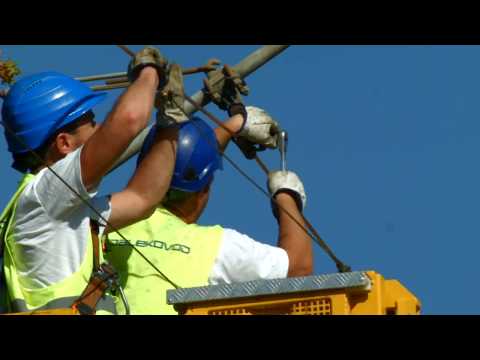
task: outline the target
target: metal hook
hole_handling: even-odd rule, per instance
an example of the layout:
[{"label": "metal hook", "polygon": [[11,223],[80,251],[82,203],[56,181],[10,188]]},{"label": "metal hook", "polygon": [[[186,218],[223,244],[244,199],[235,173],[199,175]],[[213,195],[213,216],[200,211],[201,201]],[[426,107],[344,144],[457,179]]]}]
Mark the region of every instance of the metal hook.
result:
[{"label": "metal hook", "polygon": [[287,171],[286,158],[287,149],[288,141],[288,134],[286,131],[282,130],[279,135],[279,147],[281,163],[281,168],[283,172]]}]

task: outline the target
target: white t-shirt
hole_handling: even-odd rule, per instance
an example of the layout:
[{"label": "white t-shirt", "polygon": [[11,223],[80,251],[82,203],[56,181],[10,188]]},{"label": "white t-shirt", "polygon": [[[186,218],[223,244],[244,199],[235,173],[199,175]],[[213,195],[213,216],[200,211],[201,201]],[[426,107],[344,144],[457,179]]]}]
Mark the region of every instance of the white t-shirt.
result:
[{"label": "white t-shirt", "polygon": [[[22,260],[16,264],[22,280],[29,279],[29,283],[23,285],[30,288],[42,288],[58,282],[68,277],[79,269],[85,255],[90,232],[89,219],[93,218],[103,224],[96,214],[92,211],[48,169],[43,169],[26,187],[19,198],[15,220],[15,235],[14,257]],[[209,277],[209,284],[241,282],[260,279],[286,278],[288,270],[288,257],[285,250],[258,242],[243,234],[231,229],[225,229],[217,258]],[[96,197],[96,189],[89,192],[84,187],[81,176],[80,153],[81,147],[52,166],[53,170],[79,194],[86,199],[101,213],[104,218],[109,219],[111,208],[108,196]]]},{"label": "white t-shirt", "polygon": [[284,249],[257,242],[249,237],[234,230],[226,228],[224,232],[218,255],[215,262],[209,277],[209,284],[213,285],[225,283],[243,282],[261,279],[267,279],[286,278],[288,273],[289,261],[287,253]]},{"label": "white t-shirt", "polygon": [[[90,239],[90,230],[89,219],[92,218],[100,222],[98,216],[91,210],[49,170],[45,168],[28,184],[20,196],[16,211],[14,231],[15,235],[14,258],[19,259],[16,263],[22,285],[29,288],[42,288],[58,282],[68,277],[78,270],[85,256],[87,243]],[[96,197],[96,189],[88,192],[83,185],[81,176],[80,155],[81,147],[52,166],[53,170],[83,198],[89,200],[96,209],[108,220],[111,213],[109,197]]]}]

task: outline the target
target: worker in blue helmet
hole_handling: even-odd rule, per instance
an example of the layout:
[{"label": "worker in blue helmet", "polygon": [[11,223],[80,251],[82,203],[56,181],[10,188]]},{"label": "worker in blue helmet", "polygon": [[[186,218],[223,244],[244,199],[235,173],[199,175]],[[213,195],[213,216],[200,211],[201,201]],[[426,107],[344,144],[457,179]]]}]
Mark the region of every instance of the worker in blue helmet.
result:
[{"label": "worker in blue helmet", "polygon": [[[207,204],[215,172],[223,167],[221,153],[225,150],[232,136],[219,126],[214,132],[202,118],[195,117],[180,127],[175,168],[171,184],[166,196],[150,218],[120,230],[123,236],[144,253],[164,274],[163,279],[116,233],[108,233],[106,256],[118,271],[133,314],[176,314],[175,310],[166,301],[166,291],[175,287],[194,287],[212,284],[241,282],[259,279],[283,278],[289,276],[303,276],[311,274],[313,261],[311,240],[281,209],[276,211],[279,227],[278,247],[261,243],[240,232],[220,226],[200,226],[196,224]],[[251,142],[269,147],[276,147],[277,135],[272,135],[279,126],[265,111],[256,107],[245,107],[241,103],[229,108],[230,118],[223,124],[230,130]],[[306,198],[303,186],[298,176],[291,172],[277,172],[270,175],[269,189],[279,203],[299,221],[303,223],[300,213],[305,205]],[[145,141],[138,160],[138,165],[142,164],[149,152],[156,130],[152,129]]]},{"label": "worker in blue helmet", "polygon": [[[18,189],[1,216],[0,241],[4,246],[4,273],[8,291],[6,301],[9,311],[17,312],[58,308],[70,308],[83,314],[115,313],[115,297],[103,291],[89,291],[91,285],[96,284],[95,288],[108,289],[106,279],[114,274],[112,269],[103,263],[103,255],[97,240],[99,233],[111,231],[103,219],[114,227],[121,227],[148,217],[167,191],[175,162],[175,149],[178,129],[163,126],[168,123],[188,121],[170,101],[183,96],[183,81],[181,68],[176,63],[169,66],[156,48],[147,47],[135,55],[128,67],[128,74],[131,84],[118,100],[104,122],[97,125],[93,108],[105,99],[105,94],[92,92],[86,85],[58,72],[44,72],[24,77],[15,83],[4,100],[2,111],[2,120],[9,151],[13,158],[13,167],[25,174]],[[97,196],[97,190],[100,182],[135,137],[146,127],[151,115],[158,89],[171,95],[168,101],[159,101],[158,123],[163,125],[152,141],[152,150],[135,172],[125,189],[108,196]],[[85,199],[93,207],[95,211],[85,204]]]}]

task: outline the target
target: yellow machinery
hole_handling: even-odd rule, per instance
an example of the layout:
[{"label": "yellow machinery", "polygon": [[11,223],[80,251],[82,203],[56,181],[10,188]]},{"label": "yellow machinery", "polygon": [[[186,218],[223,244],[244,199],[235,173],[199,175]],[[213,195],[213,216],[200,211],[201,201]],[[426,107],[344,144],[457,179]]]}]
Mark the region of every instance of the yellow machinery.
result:
[{"label": "yellow machinery", "polygon": [[175,307],[179,314],[190,315],[368,315],[420,315],[420,303],[415,296],[411,293],[396,280],[385,280],[382,275],[372,271],[322,275],[272,280],[261,280],[242,283],[171,290],[167,292],[167,301]]},{"label": "yellow machinery", "polygon": [[60,309],[39,310],[17,313],[12,313],[0,314],[3,315],[7,315],[5,316],[14,315],[23,315],[21,316],[28,315],[79,315],[78,311],[70,308],[64,308]]}]

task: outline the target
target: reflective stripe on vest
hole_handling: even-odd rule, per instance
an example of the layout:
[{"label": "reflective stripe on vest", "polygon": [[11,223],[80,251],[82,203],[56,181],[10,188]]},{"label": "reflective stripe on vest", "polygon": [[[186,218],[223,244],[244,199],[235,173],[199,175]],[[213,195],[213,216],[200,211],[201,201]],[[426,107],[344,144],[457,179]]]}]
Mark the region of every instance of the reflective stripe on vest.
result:
[{"label": "reflective stripe on vest", "polygon": [[[90,232],[88,234],[89,240],[87,243],[86,253],[83,261],[78,270],[73,274],[57,283],[41,288],[30,289],[21,285],[20,276],[17,270],[16,262],[21,260],[16,259],[12,250],[15,241],[14,224],[17,202],[19,197],[27,185],[35,176],[28,173],[22,180],[15,194],[9,203],[3,214],[10,213],[6,225],[4,241],[4,270],[7,288],[9,310],[12,312],[21,312],[48,309],[70,307],[75,299],[79,297],[87,285],[91,275],[93,267],[93,249]],[[110,314],[115,313],[115,306],[117,299],[107,294],[103,300],[98,303],[97,309],[97,313]]]},{"label": "reflective stripe on vest", "polygon": [[[134,245],[167,276],[174,282],[182,287],[188,287],[208,285],[208,279],[219,251],[223,230],[220,226],[199,226],[194,224],[188,225],[164,208],[158,208],[150,218],[120,230],[120,233]],[[172,306],[166,304],[166,291],[173,288],[161,276],[122,239],[115,233],[109,233],[108,237],[106,257],[119,273],[121,283],[127,296],[132,314],[177,314]],[[118,313],[124,310],[118,307]]]}]

